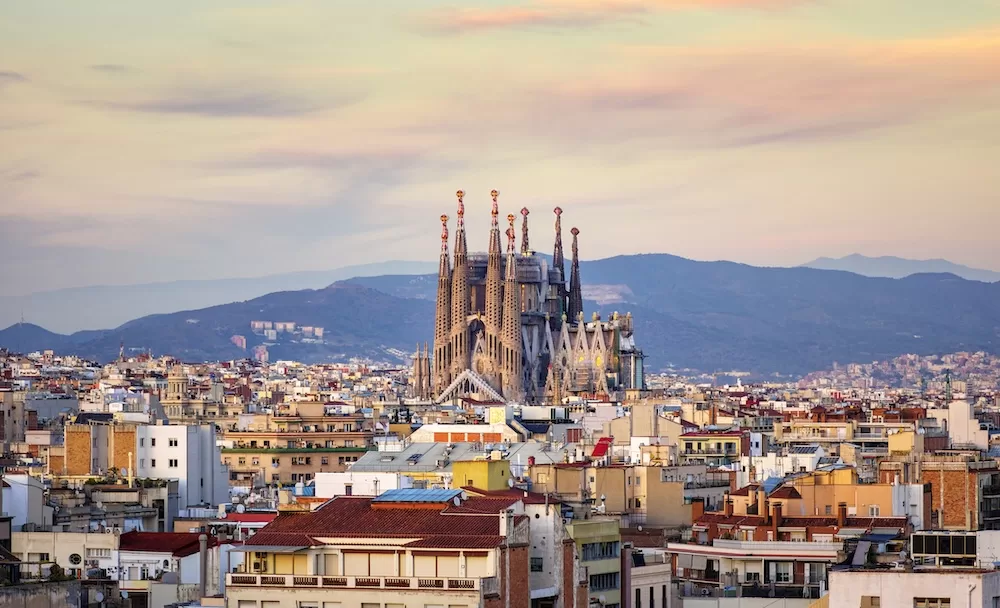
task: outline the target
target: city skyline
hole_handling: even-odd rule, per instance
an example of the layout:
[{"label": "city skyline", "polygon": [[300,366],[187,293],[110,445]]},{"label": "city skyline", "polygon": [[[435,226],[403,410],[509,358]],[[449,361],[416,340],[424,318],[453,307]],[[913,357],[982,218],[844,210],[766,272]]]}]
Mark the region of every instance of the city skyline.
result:
[{"label": "city skyline", "polygon": [[646,3],[587,0],[526,0],[517,3],[344,5],[186,2],[147,6],[5,5],[0,30],[4,53],[0,62],[0,254],[17,261],[0,272],[4,295],[83,285],[265,275],[294,270],[326,269],[375,259],[434,260],[437,242],[426,237],[443,213],[453,214],[455,189],[468,192],[470,233],[485,234],[491,189],[497,188],[503,213],[529,207],[541,252],[550,249],[550,211],[557,205],[571,211],[589,258],[646,251],[785,267],[852,253],[935,258],[999,271],[992,227],[1000,220],[994,160],[1000,126],[1000,5],[986,0],[950,5],[926,1],[674,0]]}]

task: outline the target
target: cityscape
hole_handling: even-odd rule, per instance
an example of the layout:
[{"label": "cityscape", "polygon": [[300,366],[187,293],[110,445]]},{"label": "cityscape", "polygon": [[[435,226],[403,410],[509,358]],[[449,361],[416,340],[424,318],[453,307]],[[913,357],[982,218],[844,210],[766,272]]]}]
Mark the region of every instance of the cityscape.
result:
[{"label": "cityscape", "polygon": [[0,608],[1000,608],[1000,264],[996,133],[1000,133],[1000,5],[986,0],[937,4],[904,0],[489,0],[363,3],[241,1],[105,4],[57,2],[0,5],[0,370]]}]

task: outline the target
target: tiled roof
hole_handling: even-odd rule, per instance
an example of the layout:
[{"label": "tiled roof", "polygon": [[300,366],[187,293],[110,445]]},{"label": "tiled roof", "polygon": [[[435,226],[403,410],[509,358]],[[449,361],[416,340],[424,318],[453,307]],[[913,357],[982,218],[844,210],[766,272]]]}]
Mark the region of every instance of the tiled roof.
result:
[{"label": "tiled roof", "polygon": [[789,486],[781,486],[770,494],[769,498],[786,499],[797,499],[801,498],[801,495],[795,487]]},{"label": "tiled roof", "polygon": [[[545,494],[512,488],[501,490],[489,491],[469,486],[461,488],[470,494],[490,498],[512,498],[520,501],[524,504],[546,504]],[[547,500],[551,504],[558,504],[559,501],[551,497]]]},{"label": "tiled roof", "polygon": [[[158,553],[169,553],[176,557],[184,557],[196,553],[200,550],[199,539],[200,533],[148,532],[133,531],[121,535],[119,541],[119,547],[121,551],[147,552]],[[208,546],[212,547],[218,544],[218,539],[209,535]]]},{"label": "tiled roof", "polygon": [[[417,507],[381,505],[373,508],[371,497],[342,496],[332,499],[310,513],[284,512],[247,541],[247,545],[313,546],[316,542],[304,542],[318,537],[389,538],[410,537],[427,539],[433,546],[432,537],[460,536],[470,543],[478,542],[475,537],[498,536],[500,532],[499,510],[486,513],[463,511],[461,506],[442,510]],[[480,510],[487,504],[473,499],[465,502]]]}]

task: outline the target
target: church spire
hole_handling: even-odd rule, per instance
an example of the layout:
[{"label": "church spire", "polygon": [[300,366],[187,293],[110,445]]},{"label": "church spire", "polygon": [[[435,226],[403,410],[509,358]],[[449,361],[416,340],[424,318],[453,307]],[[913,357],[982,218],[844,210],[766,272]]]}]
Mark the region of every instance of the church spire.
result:
[{"label": "church spire", "polygon": [[460,189],[457,193],[458,200],[457,225],[455,240],[454,265],[451,282],[451,322],[450,326],[451,342],[451,379],[455,378],[470,365],[470,343],[468,325],[468,319],[470,308],[469,266],[464,221],[464,192]]},{"label": "church spire", "polygon": [[521,208],[521,215],[523,216],[522,225],[522,231],[521,254],[527,256],[530,252],[529,240],[528,219],[529,211],[527,207]]},{"label": "church spire", "polygon": [[569,295],[568,317],[571,323],[576,323],[583,311],[583,306],[578,253],[578,236],[579,232],[578,228],[574,227],[571,230],[572,238],[572,259]]},{"label": "church spire", "polygon": [[[501,377],[503,394],[509,401],[519,401],[523,398],[522,391],[523,387],[522,374],[523,365],[522,354],[520,289],[518,283],[514,222],[516,217],[511,213],[508,217],[509,226],[507,232],[508,241],[504,290]],[[521,212],[527,218],[526,209]]]},{"label": "church spire", "polygon": [[494,189],[491,193],[492,200],[490,240],[487,263],[485,291],[485,350],[487,358],[486,377],[494,387],[500,386],[497,382],[501,363],[501,351],[500,342],[502,322],[503,292],[503,278],[501,273],[502,259],[501,239],[498,221],[498,192]]},{"label": "church spire", "polygon": [[562,210],[559,206],[554,209],[555,219],[555,241],[553,257],[553,266],[558,269],[561,276],[565,277],[564,260],[561,226],[561,220]]},{"label": "church spire", "polygon": [[448,247],[448,216],[443,214],[440,218],[442,226],[441,239],[441,250],[439,264],[435,320],[433,368],[433,374],[431,378],[434,393],[438,394],[446,388],[451,382],[451,363],[448,358],[452,319],[451,301],[452,281]]}]

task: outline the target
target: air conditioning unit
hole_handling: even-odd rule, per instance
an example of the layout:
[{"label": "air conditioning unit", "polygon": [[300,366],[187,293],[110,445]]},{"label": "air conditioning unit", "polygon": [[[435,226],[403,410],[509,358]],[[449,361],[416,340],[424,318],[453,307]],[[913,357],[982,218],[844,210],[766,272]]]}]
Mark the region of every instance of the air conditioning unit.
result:
[{"label": "air conditioning unit", "polygon": [[266,561],[253,561],[253,571],[257,572],[266,571]]}]

